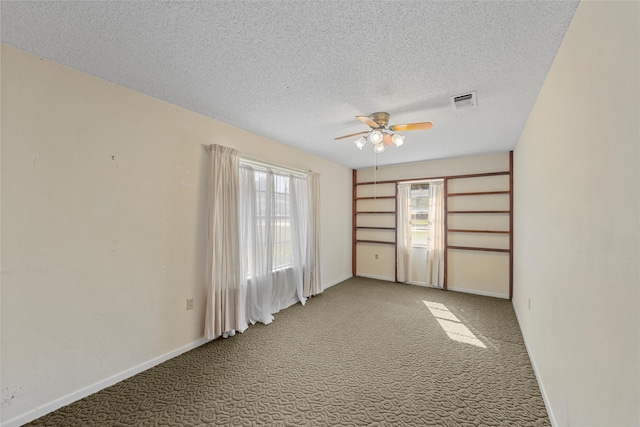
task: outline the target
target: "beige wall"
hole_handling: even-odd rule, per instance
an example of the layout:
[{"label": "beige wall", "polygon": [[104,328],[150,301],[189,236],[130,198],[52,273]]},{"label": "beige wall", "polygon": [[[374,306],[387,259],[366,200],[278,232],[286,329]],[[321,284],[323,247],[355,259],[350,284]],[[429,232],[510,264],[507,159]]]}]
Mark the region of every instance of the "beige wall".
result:
[{"label": "beige wall", "polygon": [[[205,145],[215,143],[234,147],[251,156],[297,168],[320,172],[323,278],[326,287],[351,276],[350,233],[351,173],[349,169],[183,109],[2,45],[2,217],[1,352],[2,422],[20,416],[33,417],[37,406],[53,409],[59,403],[80,395],[103,381],[199,342],[203,337],[205,282]],[[195,298],[195,310],[186,312],[186,298]]]},{"label": "beige wall", "polygon": [[559,426],[640,426],[640,362],[639,187],[640,104],[639,100],[640,4],[636,2],[596,2],[582,1],[577,10],[515,150],[515,250],[514,305],[554,423]]},{"label": "beige wall", "polygon": [[[504,298],[509,298],[509,258],[508,253],[486,252],[450,249],[448,253],[448,289]],[[358,182],[375,182],[389,180],[404,180],[503,171],[509,171],[509,153],[488,154],[435,160],[368,169],[358,171]],[[393,246],[365,243],[359,243],[357,247],[357,275],[388,280],[395,280],[395,251]],[[509,216],[502,214],[490,214],[468,215],[450,214],[449,219],[449,228],[479,230],[509,230]],[[449,180],[448,192],[509,191],[509,175],[477,178]],[[509,195],[449,197],[451,210],[509,210]],[[449,233],[449,241],[451,245],[508,249],[509,245],[508,235],[495,234]],[[395,184],[358,186],[358,197],[395,195]],[[358,226],[393,226],[394,218],[388,215],[363,215],[358,217]],[[395,202],[391,200],[358,200],[358,210],[393,211]],[[364,231],[358,231],[358,239],[373,240],[394,240],[393,232]],[[426,265],[412,262],[413,272],[412,283],[425,284]],[[424,250],[414,248],[411,253],[414,260],[426,257]]]}]

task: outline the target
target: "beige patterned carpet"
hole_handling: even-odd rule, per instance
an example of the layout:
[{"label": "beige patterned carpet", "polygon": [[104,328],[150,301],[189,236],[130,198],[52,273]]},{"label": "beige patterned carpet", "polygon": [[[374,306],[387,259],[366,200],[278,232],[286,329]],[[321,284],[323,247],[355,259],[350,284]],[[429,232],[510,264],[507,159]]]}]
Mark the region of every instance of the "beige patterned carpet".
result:
[{"label": "beige patterned carpet", "polygon": [[259,324],[232,338],[216,340],[34,421],[31,425],[68,426],[194,426],[198,425],[269,426],[548,426],[549,419],[509,301],[360,278],[352,278],[309,300],[306,306],[296,305],[277,314],[273,323],[267,326]]}]

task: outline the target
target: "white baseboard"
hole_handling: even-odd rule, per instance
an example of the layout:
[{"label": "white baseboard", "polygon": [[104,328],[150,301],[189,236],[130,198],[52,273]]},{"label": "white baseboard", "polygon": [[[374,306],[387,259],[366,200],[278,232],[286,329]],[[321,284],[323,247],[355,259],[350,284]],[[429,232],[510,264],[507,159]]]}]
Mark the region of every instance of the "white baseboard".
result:
[{"label": "white baseboard", "polygon": [[8,420],[0,423],[0,427],[18,427],[30,422],[47,414],[117,383],[153,367],[163,362],[202,345],[210,340],[203,338],[128,369],[76,391],[61,397]]},{"label": "white baseboard", "polygon": [[374,275],[362,274],[358,273],[357,272],[356,277],[360,277],[374,279],[378,280],[395,282],[395,279],[391,277],[378,276]]},{"label": "white baseboard", "polygon": [[508,294],[501,294],[488,292],[472,289],[461,288],[455,287],[448,287],[449,292],[450,291],[468,293],[473,294],[498,298],[505,299],[509,299],[509,298]]},{"label": "white baseboard", "polygon": [[409,282],[404,282],[410,285],[419,286],[434,289],[441,289],[443,288],[439,288],[430,284],[427,284],[423,282],[407,281]]},{"label": "white baseboard", "polygon": [[516,306],[512,300],[512,304],[525,346],[534,371],[535,376],[544,402],[551,424],[554,427],[558,425],[556,421],[546,392],[542,382],[541,381],[537,366],[530,350],[527,340],[527,338],[523,331]]},{"label": "white baseboard", "polygon": [[354,276],[350,275],[347,275],[337,280],[324,284],[323,289],[327,289],[350,278]]}]

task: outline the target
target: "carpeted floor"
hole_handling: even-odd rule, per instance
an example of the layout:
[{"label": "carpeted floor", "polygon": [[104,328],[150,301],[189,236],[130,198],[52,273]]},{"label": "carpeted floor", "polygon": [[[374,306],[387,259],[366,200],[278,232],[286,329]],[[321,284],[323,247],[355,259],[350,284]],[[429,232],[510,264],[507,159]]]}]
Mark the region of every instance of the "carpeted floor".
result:
[{"label": "carpeted floor", "polygon": [[184,426],[207,425],[260,426],[550,426],[542,399],[510,301],[354,277],[309,300],[304,307],[298,304],[277,314],[272,325],[252,325],[248,330],[229,339],[218,339],[34,421],[29,425],[67,426]]}]

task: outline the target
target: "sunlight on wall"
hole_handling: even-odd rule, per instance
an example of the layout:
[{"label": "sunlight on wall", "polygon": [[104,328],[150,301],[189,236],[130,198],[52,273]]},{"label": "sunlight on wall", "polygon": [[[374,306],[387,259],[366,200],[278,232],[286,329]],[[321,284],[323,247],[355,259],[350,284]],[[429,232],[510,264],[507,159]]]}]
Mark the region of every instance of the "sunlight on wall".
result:
[{"label": "sunlight on wall", "polygon": [[483,348],[488,348],[444,305],[440,303],[427,301],[422,301],[436,319],[442,328],[447,334],[450,339],[460,342],[469,344]]}]

